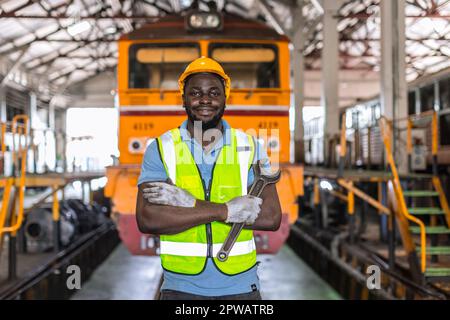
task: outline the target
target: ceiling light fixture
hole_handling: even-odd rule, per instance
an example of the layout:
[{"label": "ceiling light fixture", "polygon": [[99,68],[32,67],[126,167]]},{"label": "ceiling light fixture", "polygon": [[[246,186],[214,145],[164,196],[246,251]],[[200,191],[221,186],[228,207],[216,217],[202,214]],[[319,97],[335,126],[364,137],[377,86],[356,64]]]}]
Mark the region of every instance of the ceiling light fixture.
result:
[{"label": "ceiling light fixture", "polygon": [[91,29],[91,24],[87,21],[80,21],[82,22],[78,22],[71,25],[67,28],[67,32],[72,36],[74,36]]}]

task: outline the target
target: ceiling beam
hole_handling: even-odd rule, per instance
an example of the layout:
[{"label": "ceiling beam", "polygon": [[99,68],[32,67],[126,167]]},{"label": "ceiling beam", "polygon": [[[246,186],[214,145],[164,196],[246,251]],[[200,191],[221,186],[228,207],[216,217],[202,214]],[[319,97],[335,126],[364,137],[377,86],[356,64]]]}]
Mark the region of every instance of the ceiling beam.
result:
[{"label": "ceiling beam", "polygon": [[278,33],[283,34],[291,38],[291,34],[289,30],[285,27],[283,23],[273,10],[271,6],[268,4],[267,0],[257,0],[263,12],[269,19],[269,20]]},{"label": "ceiling beam", "polygon": [[158,16],[138,15],[114,14],[116,15],[109,16],[91,15],[76,17],[69,15],[53,15],[49,14],[45,15],[33,15],[29,14],[25,15],[18,15],[13,12],[0,12],[0,18],[7,19],[36,19],[59,20],[64,20],[68,19],[73,20],[117,20],[121,20],[125,19],[132,20],[153,20],[159,17]]},{"label": "ceiling beam", "polygon": [[310,1],[312,4],[320,14],[324,14],[325,10],[324,11],[323,0],[310,0]]},{"label": "ceiling beam", "polygon": [[[424,13],[426,14],[414,15],[405,15],[405,18],[410,18],[419,19],[423,18],[442,19],[449,19],[450,15],[448,14],[434,13]],[[338,15],[337,17],[341,19],[349,19],[353,18],[362,19],[376,18],[380,18],[378,14],[374,14],[363,12],[359,13],[356,13],[344,15]]]},{"label": "ceiling beam", "polygon": [[11,68],[7,71],[2,80],[0,83],[0,88],[3,88],[5,85],[9,80],[9,75],[13,74],[21,64],[21,60],[27,51],[28,51],[29,47],[25,47],[21,52],[18,58],[16,58],[14,63]]}]

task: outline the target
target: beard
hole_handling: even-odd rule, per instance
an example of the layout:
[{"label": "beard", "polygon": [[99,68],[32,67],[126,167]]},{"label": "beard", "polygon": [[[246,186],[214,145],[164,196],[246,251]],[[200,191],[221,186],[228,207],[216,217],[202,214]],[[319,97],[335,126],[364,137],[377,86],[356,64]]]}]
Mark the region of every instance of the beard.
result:
[{"label": "beard", "polygon": [[219,113],[214,116],[211,120],[207,121],[203,121],[195,116],[192,112],[190,108],[191,107],[183,106],[185,108],[188,118],[188,119],[193,125],[195,121],[201,121],[202,123],[202,131],[205,131],[214,128],[216,128],[223,116],[225,108],[225,106],[221,109]]}]

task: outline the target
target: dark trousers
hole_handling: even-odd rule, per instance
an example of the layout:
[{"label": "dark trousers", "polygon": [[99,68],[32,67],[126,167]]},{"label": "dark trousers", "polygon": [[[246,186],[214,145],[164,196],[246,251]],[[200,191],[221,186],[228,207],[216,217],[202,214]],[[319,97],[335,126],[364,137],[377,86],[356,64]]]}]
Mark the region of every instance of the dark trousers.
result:
[{"label": "dark trousers", "polygon": [[170,290],[161,290],[160,300],[262,300],[261,296],[259,291],[253,291],[248,293],[232,295],[216,296],[210,297],[212,296],[204,296],[187,293],[178,291]]}]

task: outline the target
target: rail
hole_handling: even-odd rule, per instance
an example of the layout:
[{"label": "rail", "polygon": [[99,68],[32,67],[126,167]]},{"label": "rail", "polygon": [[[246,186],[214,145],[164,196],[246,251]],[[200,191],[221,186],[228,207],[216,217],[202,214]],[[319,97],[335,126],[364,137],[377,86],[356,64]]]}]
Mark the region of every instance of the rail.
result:
[{"label": "rail", "polygon": [[393,156],[391,147],[391,143],[392,135],[389,120],[382,116],[379,120],[379,125],[380,127],[382,140],[384,144],[387,160],[391,171],[393,176],[392,181],[394,188],[394,192],[398,203],[398,207],[401,214],[408,220],[413,222],[419,226],[420,230],[420,240],[421,246],[420,250],[421,254],[421,270],[423,274],[426,269],[426,231],[424,223],[420,220],[409,213],[404,198],[402,187],[400,181],[399,175],[397,169]]}]

